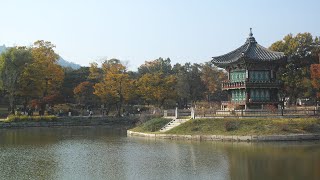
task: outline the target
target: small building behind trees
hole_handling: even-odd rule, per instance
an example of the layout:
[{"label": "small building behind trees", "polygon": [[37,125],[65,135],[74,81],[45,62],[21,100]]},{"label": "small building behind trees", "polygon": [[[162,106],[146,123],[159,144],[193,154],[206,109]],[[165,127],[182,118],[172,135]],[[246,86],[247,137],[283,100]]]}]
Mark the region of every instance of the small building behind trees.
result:
[{"label": "small building behind trees", "polygon": [[228,74],[228,80],[222,83],[222,89],[228,92],[228,101],[222,102],[222,109],[262,109],[266,105],[278,106],[279,102],[279,90],[281,83],[277,76],[277,71],[282,63],[286,63],[287,57],[281,52],[274,52],[258,44],[255,39],[250,28],[250,33],[244,45],[224,55],[213,57],[212,62],[215,65],[226,70]]}]

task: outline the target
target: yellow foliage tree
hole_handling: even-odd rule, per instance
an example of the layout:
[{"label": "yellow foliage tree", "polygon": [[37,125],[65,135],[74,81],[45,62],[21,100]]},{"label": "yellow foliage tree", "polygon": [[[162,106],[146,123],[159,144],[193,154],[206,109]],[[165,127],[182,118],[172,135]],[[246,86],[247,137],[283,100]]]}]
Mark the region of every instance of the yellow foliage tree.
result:
[{"label": "yellow foliage tree", "polygon": [[176,81],[176,77],[172,75],[165,76],[163,73],[159,72],[151,74],[149,73],[143,75],[142,77],[138,79],[137,84],[138,93],[144,98],[147,103],[155,102],[159,107],[163,106],[166,99],[175,98],[176,96],[175,87]]},{"label": "yellow foliage tree", "polygon": [[114,59],[110,60],[106,60],[102,65],[102,69],[104,72],[104,76],[100,82],[95,84],[94,87],[94,94],[101,98],[102,101],[109,104],[111,103],[115,105],[117,110],[117,115],[121,117],[121,111],[124,103],[129,100],[130,96],[132,92],[133,81],[129,78],[129,76],[126,71],[126,67],[119,62],[121,61]]},{"label": "yellow foliage tree", "polygon": [[90,64],[89,71],[89,75],[88,79],[90,79],[92,81],[96,82],[100,81],[103,77],[102,78],[103,73],[101,69],[99,68],[97,63],[95,62],[91,63]]}]

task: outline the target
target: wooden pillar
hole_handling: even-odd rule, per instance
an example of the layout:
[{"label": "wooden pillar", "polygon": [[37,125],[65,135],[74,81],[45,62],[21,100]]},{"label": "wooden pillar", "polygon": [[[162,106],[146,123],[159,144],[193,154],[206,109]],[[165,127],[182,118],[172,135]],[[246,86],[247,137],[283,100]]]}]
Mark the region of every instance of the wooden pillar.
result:
[{"label": "wooden pillar", "polygon": [[248,102],[250,98],[249,89],[244,90],[246,91],[246,102]]}]

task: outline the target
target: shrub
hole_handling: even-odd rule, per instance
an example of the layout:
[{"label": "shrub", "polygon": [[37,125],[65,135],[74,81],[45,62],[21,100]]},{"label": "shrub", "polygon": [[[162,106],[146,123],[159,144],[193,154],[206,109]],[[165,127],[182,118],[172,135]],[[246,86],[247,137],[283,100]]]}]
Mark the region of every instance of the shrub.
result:
[{"label": "shrub", "polygon": [[9,115],[5,121],[8,122],[30,122],[47,121],[53,121],[57,120],[57,117],[55,116],[21,116]]},{"label": "shrub", "polygon": [[225,124],[225,129],[226,131],[230,131],[237,130],[239,128],[240,122],[238,121],[226,121]]}]

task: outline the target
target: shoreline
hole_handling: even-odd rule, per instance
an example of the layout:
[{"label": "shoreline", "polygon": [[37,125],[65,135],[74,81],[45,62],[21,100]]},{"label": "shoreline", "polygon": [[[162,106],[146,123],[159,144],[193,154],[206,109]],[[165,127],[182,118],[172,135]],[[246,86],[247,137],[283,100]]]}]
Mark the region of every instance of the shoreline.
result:
[{"label": "shoreline", "polygon": [[129,128],[133,126],[134,118],[130,118],[126,117],[127,118],[107,117],[90,117],[83,116],[85,117],[61,117],[56,120],[50,121],[30,121],[10,122],[6,122],[0,121],[0,129],[10,129],[19,128],[40,127],[64,127],[83,126],[103,126],[118,127],[122,127]]},{"label": "shoreline", "polygon": [[149,138],[162,139],[181,140],[202,141],[231,141],[235,142],[239,141],[246,142],[254,142],[275,141],[309,141],[320,140],[320,134],[300,134],[278,135],[252,135],[242,136],[232,135],[228,136],[222,135],[187,135],[165,134],[156,134],[137,132],[129,130],[127,130],[127,137],[134,136]]}]

